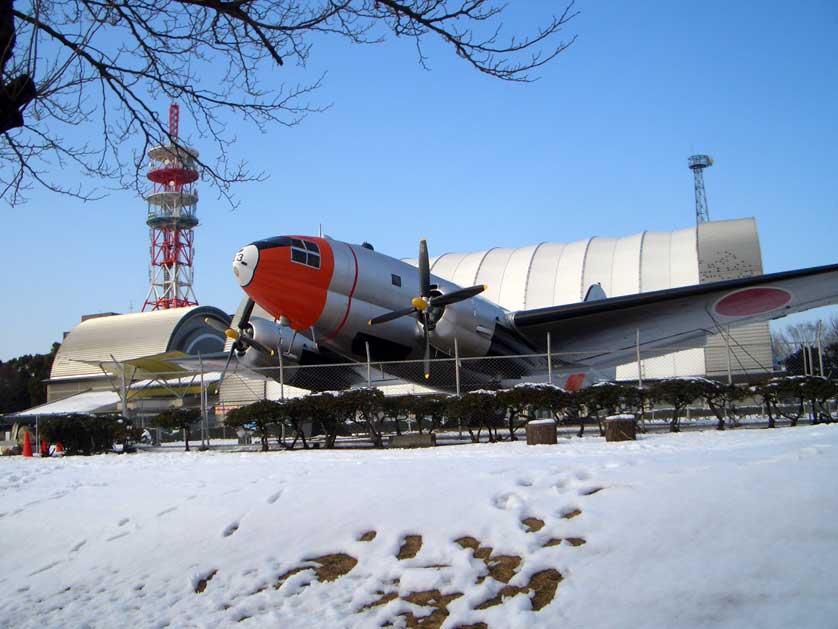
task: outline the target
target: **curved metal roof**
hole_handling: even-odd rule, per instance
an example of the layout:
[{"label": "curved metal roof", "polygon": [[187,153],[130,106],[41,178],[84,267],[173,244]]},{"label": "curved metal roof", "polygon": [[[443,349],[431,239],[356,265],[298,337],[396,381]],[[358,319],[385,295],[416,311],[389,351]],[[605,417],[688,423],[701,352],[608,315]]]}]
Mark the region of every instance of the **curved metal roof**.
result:
[{"label": "curved metal roof", "polygon": [[[568,243],[547,242],[519,248],[496,248],[474,253],[446,253],[431,260],[431,273],[462,286],[485,284],[489,286],[483,296],[511,311],[575,303],[583,300],[590,286],[599,283],[608,297],[619,296],[695,284],[709,279],[700,262],[725,265],[729,262],[715,250],[724,242],[725,248],[747,250],[749,258],[759,259],[759,245],[754,218],[717,221],[671,232],[648,231],[621,238],[595,238]],[[749,274],[761,273],[761,268],[754,267]],[[414,265],[416,260],[406,260]]]},{"label": "curved metal roof", "polygon": [[84,321],[71,330],[58,350],[52,368],[50,379],[99,374],[100,370],[88,361],[122,361],[170,351],[177,351],[192,354],[222,351],[226,337],[221,333],[207,326],[204,322],[205,317],[216,319],[228,326],[230,317],[216,307],[198,306],[94,318]]},{"label": "curved metal roof", "polygon": [[[706,222],[689,228],[670,232],[647,231],[620,238],[596,237],[569,243],[546,242],[519,248],[498,248],[472,253],[447,253],[430,260],[433,274],[462,286],[485,284],[489,287],[482,296],[511,311],[523,310],[581,302],[592,284],[600,284],[608,298],[726,279],[762,274],[761,256],[756,224],[753,218],[731,220]],[[646,362],[644,369],[647,377],[702,374],[706,373],[704,348],[678,351]],[[767,348],[767,326],[757,323],[753,331],[735,334]],[[636,368],[632,365],[618,369],[618,377],[636,377]],[[415,266],[416,260],[405,260]]]}]

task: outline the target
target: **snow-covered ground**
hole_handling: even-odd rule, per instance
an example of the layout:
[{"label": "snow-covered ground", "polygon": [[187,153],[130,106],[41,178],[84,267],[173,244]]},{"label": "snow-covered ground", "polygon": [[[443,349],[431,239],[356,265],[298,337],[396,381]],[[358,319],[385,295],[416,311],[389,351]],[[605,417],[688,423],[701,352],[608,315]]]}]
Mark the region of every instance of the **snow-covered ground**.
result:
[{"label": "snow-covered ground", "polygon": [[598,437],[560,441],[559,445],[528,447],[522,443],[467,445],[408,451],[316,451],[285,453],[150,453],[57,459],[0,458],[0,625],[28,627],[214,627],[243,621],[242,626],[293,627],[377,627],[389,621],[398,627],[421,620],[449,628],[481,622],[491,627],[834,627],[838,621],[838,426],[647,435],[632,443],[606,443]]}]

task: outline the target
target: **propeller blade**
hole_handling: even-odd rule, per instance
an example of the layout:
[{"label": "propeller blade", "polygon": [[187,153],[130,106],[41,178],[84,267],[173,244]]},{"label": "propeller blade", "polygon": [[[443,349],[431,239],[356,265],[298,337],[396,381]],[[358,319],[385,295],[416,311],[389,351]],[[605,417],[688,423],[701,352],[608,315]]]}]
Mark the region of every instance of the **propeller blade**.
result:
[{"label": "propeller blade", "polygon": [[475,296],[481,293],[487,289],[487,285],[479,285],[456,290],[440,296],[431,298],[430,303],[430,307],[439,307],[459,302]]},{"label": "propeller blade", "polygon": [[388,322],[401,317],[413,314],[416,310],[412,305],[411,307],[395,311],[389,312],[369,320],[368,323],[370,326]]},{"label": "propeller blade", "polygon": [[428,315],[427,311],[423,311],[423,325],[425,345],[424,361],[423,363],[425,379],[429,379],[430,375],[429,369],[430,367],[430,346],[428,326]]},{"label": "propeller blade", "polygon": [[209,317],[205,317],[204,321],[207,326],[212,328],[218,331],[226,334],[228,326],[217,320]]},{"label": "propeller blade", "polygon": [[243,309],[241,318],[238,324],[239,329],[243,329],[248,323],[255,305],[254,299],[250,298],[249,297]]},{"label": "propeller blade", "polygon": [[274,356],[276,353],[276,351],[272,349],[250,337],[245,334],[241,334],[236,342],[238,342],[253,348],[269,356]]},{"label": "propeller blade", "polygon": [[226,375],[231,360],[236,350],[235,343],[229,352],[217,384],[217,389],[220,395],[220,389]]},{"label": "propeller blade", "polygon": [[430,297],[431,292],[430,281],[430,269],[427,243],[424,238],[420,240],[418,264],[420,280],[420,296],[426,298]]}]

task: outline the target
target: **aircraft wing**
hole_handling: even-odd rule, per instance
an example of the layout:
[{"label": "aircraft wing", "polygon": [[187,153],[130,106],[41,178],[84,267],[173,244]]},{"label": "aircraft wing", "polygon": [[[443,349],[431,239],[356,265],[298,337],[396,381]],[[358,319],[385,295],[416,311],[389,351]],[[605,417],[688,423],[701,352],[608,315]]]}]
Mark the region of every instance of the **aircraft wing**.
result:
[{"label": "aircraft wing", "polygon": [[547,335],[550,331],[552,351],[568,362],[595,367],[619,365],[635,359],[637,331],[644,358],[669,353],[675,348],[701,347],[707,336],[733,326],[775,319],[790,314],[838,302],[838,264],[690,286],[580,303],[510,313],[509,318],[515,330],[536,347],[546,351]]}]

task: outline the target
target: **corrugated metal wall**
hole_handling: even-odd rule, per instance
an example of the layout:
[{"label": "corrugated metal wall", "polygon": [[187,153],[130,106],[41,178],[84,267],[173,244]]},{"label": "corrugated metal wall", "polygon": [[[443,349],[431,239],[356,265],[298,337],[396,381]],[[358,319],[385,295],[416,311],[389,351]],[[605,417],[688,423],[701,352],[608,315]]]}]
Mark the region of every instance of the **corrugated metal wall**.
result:
[{"label": "corrugated metal wall", "polygon": [[[600,283],[608,297],[633,294],[719,280],[750,276],[762,273],[759,242],[754,218],[712,222],[673,232],[645,232],[621,238],[595,238],[569,243],[544,243],[515,249],[496,248],[481,252],[461,254],[447,253],[432,260],[432,273],[463,286],[482,283],[490,286],[483,296],[512,311],[581,302],[591,284]],[[648,378],[678,375],[716,375],[722,364],[727,370],[727,350],[723,339],[714,337],[705,349],[685,350],[644,362],[644,376]],[[733,360],[733,371],[751,370],[771,364],[770,341],[767,323],[737,328],[732,334]],[[618,367],[617,377],[628,379],[637,378],[637,366],[633,364]]]}]

